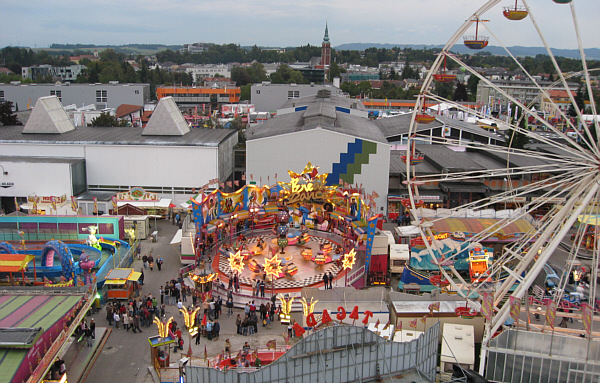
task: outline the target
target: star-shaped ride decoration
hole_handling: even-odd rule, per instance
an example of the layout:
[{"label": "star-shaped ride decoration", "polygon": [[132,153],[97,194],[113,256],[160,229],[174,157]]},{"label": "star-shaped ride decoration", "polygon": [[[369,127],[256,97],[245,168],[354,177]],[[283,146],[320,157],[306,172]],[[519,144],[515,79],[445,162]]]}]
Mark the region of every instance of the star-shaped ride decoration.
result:
[{"label": "star-shaped ride decoration", "polygon": [[244,258],[242,254],[241,256],[241,250],[239,250],[235,253],[230,253],[229,260],[229,264],[231,269],[236,272],[240,274],[244,267]]},{"label": "star-shaped ride decoration", "polygon": [[281,260],[279,259],[277,254],[276,253],[273,257],[273,258],[268,259],[267,257],[265,260],[264,270],[267,275],[272,275],[275,277],[277,277],[282,273]]},{"label": "star-shaped ride decoration", "polygon": [[353,247],[350,252],[345,254],[344,255],[342,262],[342,266],[344,270],[347,269],[351,269],[353,266],[356,260],[356,253]]}]

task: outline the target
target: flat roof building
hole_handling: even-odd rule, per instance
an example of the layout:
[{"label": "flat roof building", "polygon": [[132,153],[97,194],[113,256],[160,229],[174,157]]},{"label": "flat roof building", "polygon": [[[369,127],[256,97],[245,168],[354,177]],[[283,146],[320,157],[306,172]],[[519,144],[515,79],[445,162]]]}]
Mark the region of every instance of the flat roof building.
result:
[{"label": "flat roof building", "polygon": [[0,84],[0,101],[12,101],[14,107],[18,106],[19,110],[28,109],[34,106],[38,98],[49,96],[56,96],[63,105],[75,104],[80,106],[94,104],[98,109],[111,108],[117,108],[122,104],[143,105],[148,104],[150,100],[150,88],[149,84],[121,84],[117,82],[105,84],[77,84],[73,83],[51,84],[22,84],[18,82],[9,84]]}]

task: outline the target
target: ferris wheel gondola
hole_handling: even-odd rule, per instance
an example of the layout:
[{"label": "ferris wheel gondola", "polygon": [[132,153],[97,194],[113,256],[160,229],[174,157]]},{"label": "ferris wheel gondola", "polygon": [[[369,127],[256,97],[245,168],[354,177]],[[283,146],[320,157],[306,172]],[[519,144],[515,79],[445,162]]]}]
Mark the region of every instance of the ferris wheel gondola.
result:
[{"label": "ferris wheel gondola", "polygon": [[515,21],[521,20],[527,17],[528,13],[527,9],[523,7],[518,7],[518,0],[515,0],[515,4],[513,8],[513,6],[504,7],[503,10],[503,14],[507,19]]},{"label": "ferris wheel gondola", "polygon": [[489,42],[489,38],[486,36],[479,36],[479,22],[487,22],[490,20],[480,20],[478,17],[470,21],[475,23],[475,36],[464,36],[464,45],[471,49],[476,50],[482,49],[486,47]]}]

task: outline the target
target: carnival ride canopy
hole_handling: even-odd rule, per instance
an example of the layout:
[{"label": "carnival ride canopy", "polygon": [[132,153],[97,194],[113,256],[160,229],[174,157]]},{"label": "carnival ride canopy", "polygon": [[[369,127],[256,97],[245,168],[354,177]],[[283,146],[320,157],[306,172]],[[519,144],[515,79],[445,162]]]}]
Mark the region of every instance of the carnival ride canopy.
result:
[{"label": "carnival ride canopy", "polygon": [[[472,235],[486,231],[492,226],[498,224],[500,220],[492,218],[446,218],[433,221],[432,232],[435,234],[460,232]],[[524,219],[518,219],[501,225],[495,231],[497,234],[498,239],[512,239],[520,237],[532,229],[531,223]]]}]

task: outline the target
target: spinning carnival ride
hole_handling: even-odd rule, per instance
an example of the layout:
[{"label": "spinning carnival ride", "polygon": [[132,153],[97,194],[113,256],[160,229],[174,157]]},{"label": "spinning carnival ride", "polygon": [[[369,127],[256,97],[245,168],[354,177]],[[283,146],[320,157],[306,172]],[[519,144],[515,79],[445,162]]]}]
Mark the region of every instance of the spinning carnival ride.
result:
[{"label": "spinning carnival ride", "polygon": [[[519,219],[526,219],[533,223],[533,229],[503,247],[501,251],[495,251],[493,260],[484,277],[467,280],[452,268],[439,266],[439,280],[450,283],[453,289],[464,296],[474,292],[488,291],[494,297],[483,339],[481,373],[485,365],[485,347],[493,336],[511,315],[509,302],[524,298],[535,279],[562,242],[568,243],[573,230],[577,230],[568,257],[572,264],[581,246],[583,236],[591,230],[587,223],[572,229],[579,216],[598,214],[596,202],[600,200],[600,148],[596,137],[600,137],[598,121],[586,124],[575,98],[577,89],[567,83],[577,79],[582,84],[580,90],[583,94],[592,95],[589,72],[583,48],[574,6],[557,5],[548,0],[546,6],[556,13],[555,23],[559,20],[565,26],[572,23],[581,59],[581,71],[567,76],[558,64],[527,1],[522,0],[523,7],[518,7],[516,3],[502,13],[499,0],[489,0],[470,17],[449,40],[436,60],[425,80],[418,98],[408,135],[409,141],[406,158],[414,157],[414,143],[438,144],[453,147],[464,147],[468,151],[486,151],[498,159],[498,168],[475,171],[451,171],[437,175],[419,176],[416,171],[419,165],[411,161],[406,161],[408,186],[413,224],[417,226],[423,238],[435,238],[432,228],[436,221],[443,218],[426,214],[421,202],[419,189],[424,183],[457,182],[495,183],[505,187],[497,194],[451,209],[443,217],[465,217],[468,212],[496,208],[519,201],[521,207],[499,218],[495,223],[465,240],[468,247],[474,249],[479,242],[494,237],[506,226]],[[515,66],[521,70],[539,95],[529,103],[516,98],[470,66],[458,56],[450,54],[451,49],[472,26],[474,21],[477,28],[484,27],[491,37],[492,44],[503,47]],[[425,102],[448,103],[464,116],[490,120],[504,129],[507,145],[465,141],[461,136],[448,134],[433,138],[419,122],[419,116],[423,113]],[[481,83],[492,89],[504,105],[505,113],[489,114],[489,108],[473,109],[437,94],[434,81],[437,74],[446,72],[445,59],[453,61],[465,74],[477,77]],[[553,66],[552,72],[557,80],[549,86],[541,83],[532,76],[492,30],[495,23],[514,23],[515,27],[524,29],[515,35],[536,34],[546,49]],[[422,241],[433,259],[453,260],[457,252],[443,250],[436,239]],[[567,108],[557,106],[550,96],[550,89],[563,91],[575,116],[567,116]],[[599,246],[596,240],[588,250],[593,254],[591,276],[597,275]],[[543,144],[548,150],[536,152],[516,143],[523,138],[527,141]],[[557,305],[563,298],[567,280],[564,276],[553,299]],[[477,48],[484,48],[488,40],[481,38],[477,29],[475,39],[465,37],[465,44],[479,41]],[[549,105],[549,112],[555,115],[551,118],[537,112],[540,99]],[[586,106],[595,117],[597,111],[593,96],[586,96]],[[596,278],[591,278],[589,302],[595,302]],[[542,207],[550,210],[544,215],[535,217]],[[528,129],[526,122],[537,124],[537,129]],[[507,45],[518,46],[520,41],[509,41]],[[483,24],[483,17],[489,18],[491,22]],[[565,276],[571,272],[567,262]]]}]

